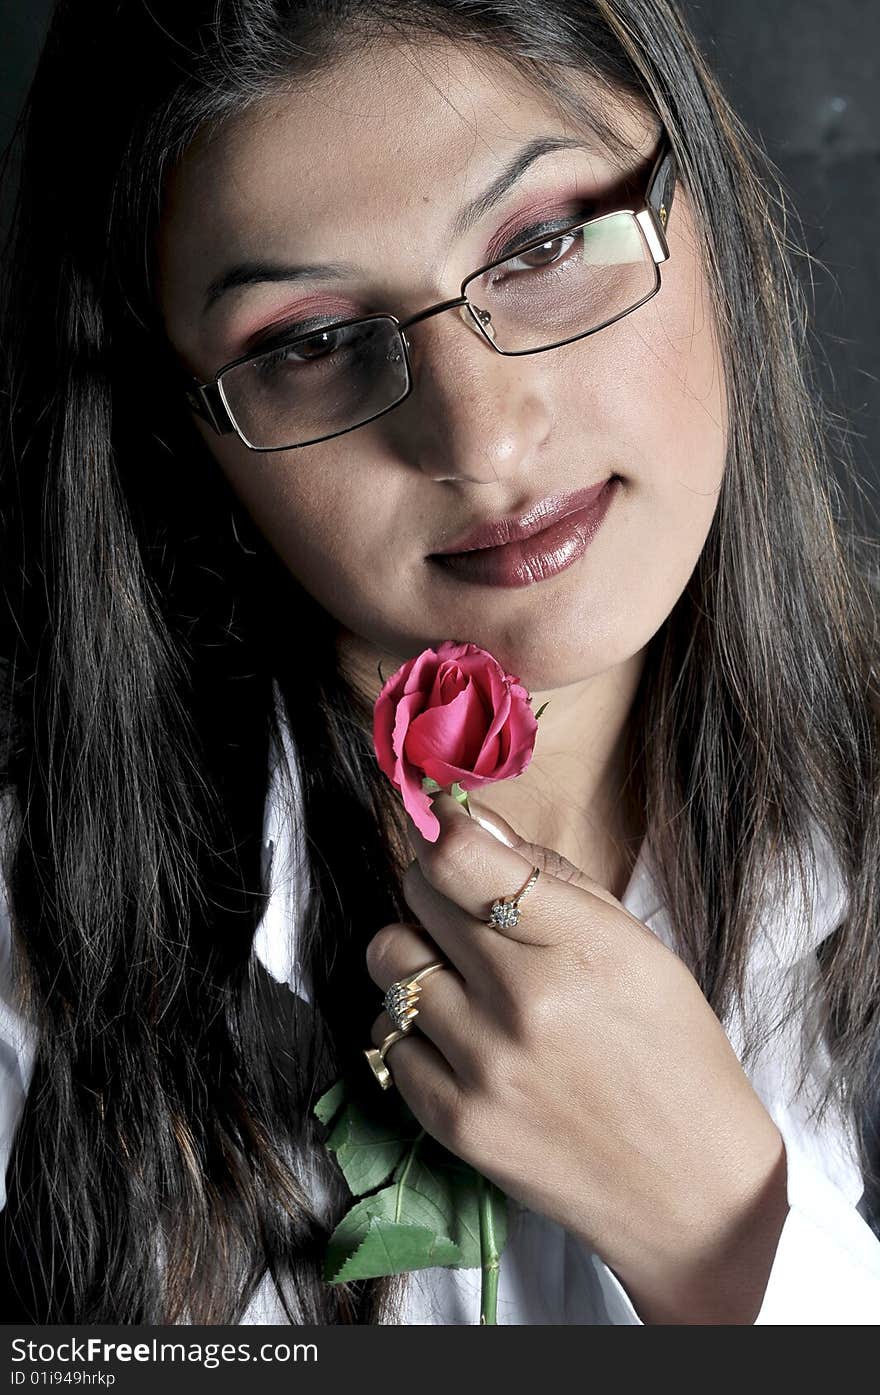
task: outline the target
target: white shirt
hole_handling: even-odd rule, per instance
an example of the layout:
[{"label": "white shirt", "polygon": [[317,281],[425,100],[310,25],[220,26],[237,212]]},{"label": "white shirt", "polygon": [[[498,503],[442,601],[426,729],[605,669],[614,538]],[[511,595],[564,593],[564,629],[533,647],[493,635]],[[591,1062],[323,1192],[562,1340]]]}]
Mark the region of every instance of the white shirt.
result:
[{"label": "white shirt", "polygon": [[[808,1104],[827,1066],[827,1054],[815,1060],[806,1095],[795,1095],[799,1013],[783,1031],[774,1033],[746,1067],[750,1080],[781,1133],[786,1146],[789,1207],[756,1324],[880,1324],[880,1243],[858,1209],[864,1189],[853,1136],[840,1114],[830,1109],[820,1129],[808,1119]],[[640,1325],[641,1321],[623,1286],[602,1260],[557,1223],[510,1200],[508,1239],[501,1258],[497,1308],[498,1324],[559,1324]],[[822,837],[816,836],[818,877],[808,906],[785,904],[772,896],[749,960],[748,986],[763,1021],[770,1023],[788,991],[802,991],[815,973],[814,948],[842,921],[847,896],[832,852]],[[303,845],[294,815],[297,807],[296,768],[288,733],[282,728],[294,778],[294,789],[287,788],[273,750],[264,820],[264,852],[272,895],[254,941],[254,951],[271,974],[308,1001],[309,987],[296,959],[295,932],[299,900],[308,884],[298,873]],[[5,1203],[5,1173],[33,1067],[34,1039],[12,1002],[8,904],[0,881],[0,1207]],[[402,1320],[407,1323],[476,1324],[479,1318],[480,1270],[436,1268],[411,1273]],[[621,903],[675,951],[673,929],[656,893],[647,841],[643,846]],[[248,1324],[273,1324],[287,1321],[268,1276],[258,1289],[242,1320]],[[742,1023],[736,1013],[723,1026],[740,1059],[743,1051]]]}]

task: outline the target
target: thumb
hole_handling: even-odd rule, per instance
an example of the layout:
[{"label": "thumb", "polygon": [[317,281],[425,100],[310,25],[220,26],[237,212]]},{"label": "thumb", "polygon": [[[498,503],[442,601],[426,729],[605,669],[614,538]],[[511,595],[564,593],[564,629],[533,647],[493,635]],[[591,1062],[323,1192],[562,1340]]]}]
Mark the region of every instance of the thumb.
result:
[{"label": "thumb", "polygon": [[508,846],[513,848],[548,875],[560,880],[577,885],[615,906],[624,909],[618,900],[604,887],[584,872],[556,850],[526,840],[504,819],[495,810],[489,811],[469,799],[469,806],[472,816],[483,828]]}]

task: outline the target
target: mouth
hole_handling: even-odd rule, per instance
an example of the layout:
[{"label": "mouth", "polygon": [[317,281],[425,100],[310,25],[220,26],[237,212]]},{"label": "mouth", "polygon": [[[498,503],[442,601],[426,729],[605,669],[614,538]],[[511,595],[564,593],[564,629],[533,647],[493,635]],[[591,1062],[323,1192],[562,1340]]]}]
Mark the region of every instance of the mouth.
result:
[{"label": "mouth", "polygon": [[608,485],[620,476],[610,475],[598,483],[568,494],[547,496],[537,501],[521,514],[479,523],[460,536],[449,545],[430,554],[430,558],[444,558],[471,552],[500,547],[538,535],[570,515],[591,508]]},{"label": "mouth", "polygon": [[476,585],[507,588],[528,586],[546,580],[573,565],[586,551],[598,532],[614,500],[622,487],[621,477],[613,475],[598,485],[569,498],[575,502],[553,510],[549,517],[536,520],[537,526],[519,537],[513,537],[507,520],[507,541],[428,555],[429,563],[450,580]]}]

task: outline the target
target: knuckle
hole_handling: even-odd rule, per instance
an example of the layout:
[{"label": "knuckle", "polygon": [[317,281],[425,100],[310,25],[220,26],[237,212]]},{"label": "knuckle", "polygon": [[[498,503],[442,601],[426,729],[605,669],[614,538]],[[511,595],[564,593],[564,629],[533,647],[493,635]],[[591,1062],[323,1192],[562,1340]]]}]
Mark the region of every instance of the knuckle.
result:
[{"label": "knuckle", "polygon": [[[473,1062],[469,1078],[469,1082],[476,1095],[485,1100],[498,1101],[507,1097],[517,1078],[517,1052],[503,1047],[485,1051]],[[481,1116],[486,1111],[480,1110]]]},{"label": "knuckle", "polygon": [[[493,1012],[504,1040],[517,1050],[529,1049],[543,1038],[548,1024],[558,1019],[561,1009],[561,993],[555,989],[556,974],[549,983],[543,974],[534,971],[520,974],[513,984],[502,978],[493,983]],[[485,1068],[496,1074],[499,1068],[504,1069],[504,1052],[492,1052],[492,1057],[485,1062]]]},{"label": "knuckle", "polygon": [[566,907],[558,917],[559,936],[555,948],[560,957],[559,968],[563,974],[582,974],[607,968],[611,969],[629,957],[626,937],[622,935],[616,917],[609,922],[608,912],[585,899],[579,899],[576,903]]},{"label": "knuckle", "polygon": [[570,937],[566,942],[569,958],[569,971],[582,976],[587,973],[593,977],[599,975],[612,974],[620,967],[621,959],[620,945],[604,929],[597,926],[581,927],[581,932]]},{"label": "knuckle", "polygon": [[503,983],[496,986],[495,995],[495,1009],[500,1027],[505,1037],[515,1043],[520,1044],[528,1038],[529,1008],[528,995],[524,992],[521,984],[514,989]]},{"label": "knuckle", "polygon": [[462,1075],[466,1082],[468,1090],[481,1095],[487,1095],[492,1093],[494,1076],[493,1067],[493,1057],[495,1053],[482,1047],[470,1053],[466,1061],[460,1067]]},{"label": "knuckle", "polygon": [[411,889],[414,883],[418,880],[420,869],[418,860],[412,860],[406,867],[402,875],[401,882],[404,892],[408,893]]},{"label": "knuckle", "polygon": [[577,881],[581,875],[578,869],[566,858],[555,850],[547,850],[544,861],[544,870],[555,879],[572,883]]},{"label": "knuckle", "polygon": [[550,1037],[557,1035],[564,1015],[560,995],[551,993],[544,987],[536,987],[532,991],[518,1000],[515,1018],[513,1024],[515,1039],[521,1048],[532,1049],[544,1042]]},{"label": "knuckle", "polygon": [[381,928],[368,943],[366,950],[366,960],[368,971],[375,981],[387,977],[397,937],[395,925],[388,925]]},{"label": "knuckle", "polygon": [[476,1098],[462,1097],[454,1115],[449,1147],[459,1156],[472,1162],[477,1160],[485,1150],[485,1139],[488,1109],[484,1106],[478,1106]]},{"label": "knuckle", "polygon": [[453,1152],[462,1155],[472,1138],[472,1112],[467,1100],[460,1090],[447,1094],[434,1091],[423,1103],[422,1122],[429,1133]]},{"label": "knuckle", "polygon": [[472,865],[474,855],[475,841],[473,832],[463,821],[461,825],[455,825],[446,829],[442,838],[437,844],[431,845],[431,852],[422,855],[431,881],[455,884],[465,870]]}]

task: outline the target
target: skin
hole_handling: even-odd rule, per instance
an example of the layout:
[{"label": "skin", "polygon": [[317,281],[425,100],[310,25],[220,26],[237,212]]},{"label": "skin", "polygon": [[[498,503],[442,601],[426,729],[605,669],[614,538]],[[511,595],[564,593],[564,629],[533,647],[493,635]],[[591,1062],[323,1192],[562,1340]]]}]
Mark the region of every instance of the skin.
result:
[{"label": "skin", "polygon": [[[480,800],[532,839],[556,849],[622,896],[641,831],[628,825],[617,806],[622,737],[643,664],[643,649],[674,606],[696,564],[715,512],[724,466],[726,433],[723,379],[686,196],[679,187],[668,227],[671,253],[657,297],[596,335],[548,353],[517,359],[498,355],[451,312],[411,330],[417,389],[396,411],[351,433],[301,450],[260,455],[194,418],[195,426],[264,535],[297,578],[337,621],[342,658],[370,697],[400,662],[449,637],[485,646],[533,692],[535,710],[548,699],[533,760],[521,778],[485,789]],[[490,239],[507,220],[543,199],[607,196],[629,178],[644,180],[656,143],[656,124],[618,104],[612,109],[635,151],[622,170],[605,151],[563,151],[543,157],[469,235],[451,244],[446,229],[461,205],[485,188],[516,150],[537,134],[574,134],[570,123],[505,70],[445,48],[435,55],[387,47],[324,76],[319,91],[294,92],[191,148],[169,182],[159,243],[159,299],[170,339],[184,366],[203,380],[243,352],[255,329],[293,318],[306,293],[327,292],[336,314],[390,310],[402,318],[457,293],[462,278],[485,262]],[[624,487],[584,558],[558,576],[518,590],[468,586],[439,572],[426,556],[476,522],[518,512],[545,495],[594,484],[615,472]],[[349,282],[258,286],[231,292],[204,318],[200,313],[207,281],[245,254],[281,260],[355,262],[363,271]]]},{"label": "skin", "polygon": [[[787,1210],[785,1145],[694,979],[682,961],[605,889],[551,851],[520,840],[503,824],[513,846],[505,848],[445,793],[433,803],[442,827],[437,843],[426,842],[409,819],[415,859],[404,875],[405,896],[418,925],[386,925],[370,944],[367,964],[380,989],[438,958],[450,967],[432,975],[418,999],[418,1028],[390,1046],[387,1061],[395,1084],[425,1128],[519,1200],[582,1238],[614,1270],[644,1323],[749,1324],[757,1317]],[[542,869],[516,926],[502,931],[487,925],[486,887],[522,888],[536,865]],[[379,1046],[394,1025],[384,1011],[373,1024],[372,1043]]]},{"label": "skin", "polygon": [[[261,455],[193,418],[218,466],[285,565],[336,621],[340,660],[370,699],[400,662],[449,637],[483,645],[532,692],[535,710],[547,700],[533,759],[522,777],[481,790],[479,808],[525,850],[506,849],[459,810],[453,837],[428,846],[416,835],[404,887],[418,924],[383,926],[368,948],[369,972],[381,988],[439,956],[450,959],[450,971],[432,975],[416,1033],[392,1047],[396,1084],[426,1128],[517,1196],[582,1236],[617,1270],[646,1321],[753,1321],[785,1211],[784,1145],[688,970],[619,904],[632,870],[641,824],[620,805],[622,745],[648,642],[673,609],[697,562],[717,508],[727,441],[724,377],[689,202],[679,185],[670,219],[661,291],[637,311],[591,337],[545,354],[509,359],[496,354],[451,311],[410,331],[416,388],[399,408],[349,434],[298,450]],[[450,241],[448,224],[526,141],[543,134],[573,135],[570,121],[499,62],[442,44],[418,50],[382,43],[195,142],[168,180],[159,235],[157,293],[168,337],[183,366],[203,380],[244,352],[256,330],[292,319],[316,293],[332,315],[390,311],[402,319],[457,293],[462,278],[491,258],[491,239],[508,220],[551,198],[562,212],[645,179],[657,144],[657,124],[619,101],[602,100],[633,147],[624,167],[602,149],[557,151],[534,163],[516,186],[464,236]],[[575,566],[520,589],[473,587],[438,571],[426,557],[475,523],[519,511],[548,494],[591,485],[614,473],[624,481],[601,530]],[[354,262],[357,272],[343,280],[241,287],[201,314],[207,282],[245,255],[290,262]],[[486,927],[485,887],[521,887],[533,862],[545,870],[528,902],[528,946]],[[383,1012],[372,1029],[377,1045],[391,1028]],[[572,1098],[591,1101],[572,1117]]]}]

